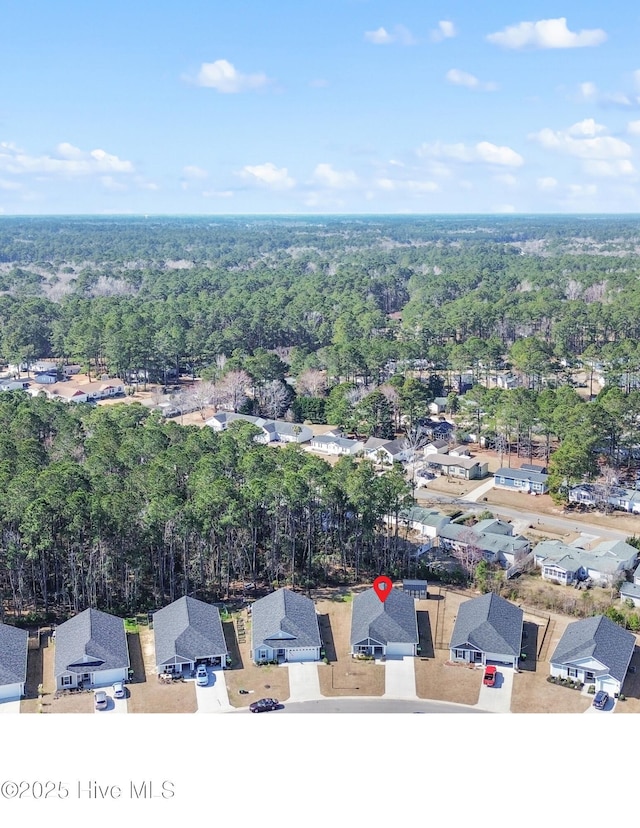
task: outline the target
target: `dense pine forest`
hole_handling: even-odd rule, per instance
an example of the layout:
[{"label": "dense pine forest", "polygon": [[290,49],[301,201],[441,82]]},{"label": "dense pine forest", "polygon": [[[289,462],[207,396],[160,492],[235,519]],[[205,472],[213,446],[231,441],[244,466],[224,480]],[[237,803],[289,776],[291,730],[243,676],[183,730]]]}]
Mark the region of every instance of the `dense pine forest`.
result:
[{"label": "dense pine forest", "polygon": [[[160,218],[0,218],[0,358],[23,369],[42,359],[79,363],[88,373],[158,381],[187,374],[206,383],[209,403],[222,402],[233,409],[333,424],[361,437],[405,435],[410,441],[430,399],[447,393],[461,433],[486,434],[496,445],[528,440],[546,446],[555,494],[569,481],[600,475],[605,462],[614,467],[632,463],[640,405],[640,225],[634,217],[466,217]],[[292,445],[279,451],[254,443],[250,425],[238,425],[222,434],[169,421],[139,405],[97,408],[48,401],[18,393],[0,394],[0,606],[3,612],[67,614],[93,604],[119,612],[156,607],[185,593],[223,598],[234,581],[252,580],[305,586],[372,572],[406,573],[406,551],[383,521],[411,501],[411,489],[398,469],[379,476],[372,464],[343,457],[334,467]],[[608,382],[588,399],[576,392],[575,367],[594,372],[596,364]],[[515,391],[483,387],[481,378],[508,368],[524,380]],[[465,397],[453,390],[453,375],[469,372],[477,384]]]}]

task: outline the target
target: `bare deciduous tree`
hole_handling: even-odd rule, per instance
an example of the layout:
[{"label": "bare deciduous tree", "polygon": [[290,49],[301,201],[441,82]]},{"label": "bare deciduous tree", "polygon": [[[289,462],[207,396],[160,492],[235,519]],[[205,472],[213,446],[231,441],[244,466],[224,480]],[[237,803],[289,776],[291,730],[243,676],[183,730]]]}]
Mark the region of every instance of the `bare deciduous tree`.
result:
[{"label": "bare deciduous tree", "polygon": [[246,401],[248,397],[248,390],[252,384],[252,380],[246,371],[242,370],[228,372],[224,377],[220,385],[222,394],[225,401],[233,411],[237,411]]},{"label": "bare deciduous tree", "polygon": [[302,396],[317,397],[324,395],[327,386],[327,382],[325,373],[316,369],[307,369],[300,374],[297,380],[296,387],[297,392]]},{"label": "bare deciduous tree", "polygon": [[285,385],[281,380],[273,380],[264,385],[261,391],[261,410],[267,416],[275,419],[281,416],[287,410],[289,403],[289,394]]}]

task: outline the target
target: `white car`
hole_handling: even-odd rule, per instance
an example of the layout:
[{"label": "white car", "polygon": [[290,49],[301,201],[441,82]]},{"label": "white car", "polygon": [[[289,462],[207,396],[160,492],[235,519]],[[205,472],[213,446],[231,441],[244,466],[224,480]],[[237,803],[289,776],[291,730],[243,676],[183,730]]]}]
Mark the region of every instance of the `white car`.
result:
[{"label": "white car", "polygon": [[114,699],[124,699],[126,694],[125,691],[124,682],[120,681],[114,683],[112,687],[113,691],[113,695]]},{"label": "white car", "polygon": [[196,681],[197,685],[202,686],[208,686],[209,678],[206,666],[204,664],[200,664],[197,668],[196,673]]}]

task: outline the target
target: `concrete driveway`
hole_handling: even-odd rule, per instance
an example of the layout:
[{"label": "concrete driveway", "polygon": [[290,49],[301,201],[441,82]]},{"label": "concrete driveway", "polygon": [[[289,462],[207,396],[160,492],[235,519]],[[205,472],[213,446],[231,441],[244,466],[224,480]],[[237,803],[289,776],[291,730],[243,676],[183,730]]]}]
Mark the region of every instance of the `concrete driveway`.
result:
[{"label": "concrete driveway", "polygon": [[216,713],[225,712],[231,709],[229,701],[225,674],[223,668],[217,668],[207,667],[209,678],[209,682],[207,686],[199,686],[195,684],[198,713]]},{"label": "concrete driveway", "polygon": [[513,688],[514,671],[512,667],[501,665],[497,665],[497,673],[496,684],[492,687],[482,684],[479,695],[479,699],[475,707],[495,713],[510,713],[512,692]]},{"label": "concrete driveway", "polygon": [[20,714],[20,700],[18,699],[16,700],[9,700],[0,702],[0,714]]},{"label": "concrete driveway", "polygon": [[288,666],[290,693],[288,701],[300,702],[316,700],[322,698],[319,680],[317,662],[301,662],[299,663],[289,663]]},{"label": "concrete driveway", "polygon": [[124,714],[128,713],[127,698],[121,699],[115,699],[111,693],[110,694],[106,688],[95,688],[98,689],[104,689],[107,694],[107,708],[103,710],[97,710],[94,703],[94,712],[103,715],[109,713],[115,713]]},{"label": "concrete driveway", "polygon": [[406,656],[404,657],[387,657],[385,661],[385,692],[383,697],[398,699],[417,699],[415,673],[415,663],[413,657]]}]

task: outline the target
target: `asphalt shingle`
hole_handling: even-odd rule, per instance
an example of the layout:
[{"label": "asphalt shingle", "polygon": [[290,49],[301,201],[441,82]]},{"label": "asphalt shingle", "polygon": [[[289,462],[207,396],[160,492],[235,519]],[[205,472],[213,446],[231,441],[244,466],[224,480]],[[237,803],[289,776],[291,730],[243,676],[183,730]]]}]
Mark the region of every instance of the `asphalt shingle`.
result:
[{"label": "asphalt shingle", "polygon": [[635,636],[615,623],[605,616],[599,615],[568,624],[550,660],[554,664],[569,664],[581,659],[593,658],[607,667],[611,676],[622,683],[625,677],[635,646]]},{"label": "asphalt shingle", "polygon": [[228,653],[219,612],[217,607],[186,595],[153,614],[156,661],[157,666],[182,662],[194,662],[200,659],[222,657]]},{"label": "asphalt shingle", "polygon": [[393,588],[383,604],[372,588],[356,595],[353,599],[351,633],[350,642],[352,646],[370,638],[386,646],[390,643],[418,643],[417,617],[413,597]]},{"label": "asphalt shingle", "polygon": [[479,651],[507,655],[519,658],[521,651],[523,620],[523,611],[506,600],[493,593],[488,593],[480,597],[464,602],[459,608],[450,644],[451,649],[462,648],[468,643]]},{"label": "asphalt shingle", "polygon": [[122,619],[93,608],[89,608],[59,626],[56,631],[54,670],[56,677],[68,671],[77,673],[92,672],[89,668],[104,670],[128,668],[130,664],[126,636]]},{"label": "asphalt shingle", "polygon": [[320,648],[321,642],[318,621],[314,603],[311,599],[287,589],[282,588],[256,601],[252,608],[252,648],[254,652],[262,646],[273,649],[282,648]]},{"label": "asphalt shingle", "polygon": [[5,624],[0,624],[0,685],[22,683],[26,681],[27,663],[28,637],[27,631]]}]

